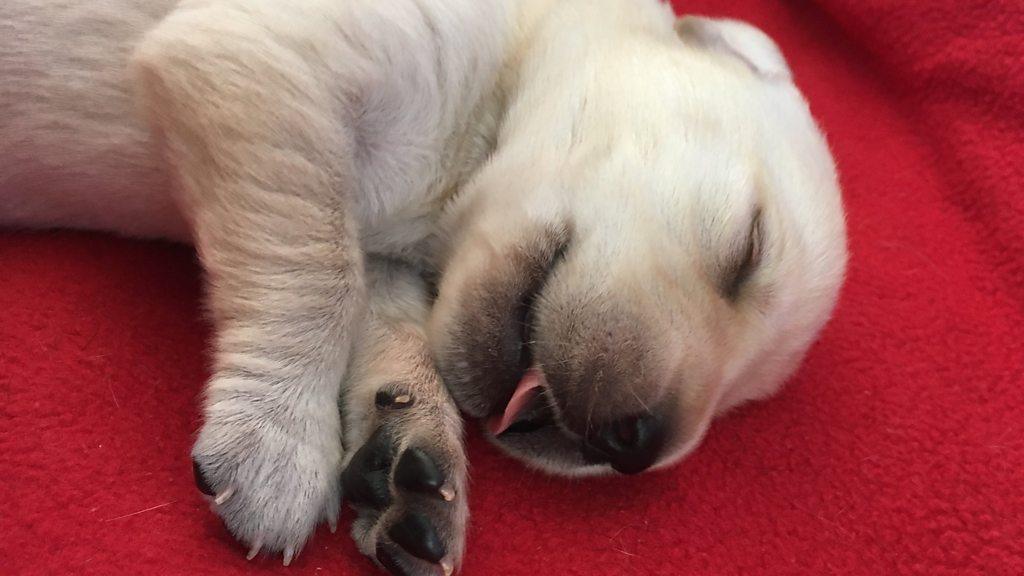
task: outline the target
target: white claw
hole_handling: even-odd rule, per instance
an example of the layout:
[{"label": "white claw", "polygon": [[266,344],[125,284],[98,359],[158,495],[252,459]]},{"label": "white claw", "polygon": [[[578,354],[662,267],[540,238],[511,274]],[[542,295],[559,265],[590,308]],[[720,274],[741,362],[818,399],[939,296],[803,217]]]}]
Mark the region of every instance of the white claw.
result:
[{"label": "white claw", "polygon": [[442,487],[440,490],[440,494],[445,501],[449,502],[453,501],[455,497],[455,492],[453,488],[447,487]]},{"label": "white claw", "polygon": [[411,396],[408,394],[403,394],[394,398],[394,404],[403,405],[407,404],[411,402]]},{"label": "white claw", "polygon": [[442,569],[445,576],[451,576],[454,571],[454,566],[450,560],[443,560],[440,565]]},{"label": "white claw", "polygon": [[290,546],[285,548],[283,555],[283,565],[287,567],[290,565],[294,556],[294,548]]},{"label": "white claw", "polygon": [[214,501],[216,505],[221,505],[231,498],[235,491],[234,487],[229,487],[215,497]]},{"label": "white claw", "polygon": [[325,512],[325,518],[331,533],[333,534],[337,532],[338,524],[338,519],[340,511],[338,506],[329,506]]},{"label": "white claw", "polygon": [[258,538],[247,554],[246,559],[250,561],[259,553],[262,547],[262,541]]}]

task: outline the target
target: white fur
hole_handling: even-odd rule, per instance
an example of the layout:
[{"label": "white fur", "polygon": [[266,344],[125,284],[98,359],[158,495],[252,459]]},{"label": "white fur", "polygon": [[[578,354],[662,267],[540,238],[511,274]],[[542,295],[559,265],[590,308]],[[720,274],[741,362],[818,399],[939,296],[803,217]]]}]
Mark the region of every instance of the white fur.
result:
[{"label": "white fur", "polygon": [[127,61],[135,44],[174,5],[177,0],[77,2],[50,2],[14,0],[0,3],[0,225],[20,227],[59,226],[111,230],[131,235],[188,238],[187,228],[169,193],[167,173],[150,148],[148,130],[134,115],[127,80]]},{"label": "white fur", "polygon": [[[677,391],[679,417],[687,423],[658,465],[674,463],[697,444],[713,416],[746,400],[769,396],[794,369],[832,310],[846,264],[843,215],[832,159],[777,47],[760,31],[739,22],[676,18],[656,0],[186,0],[4,0],[0,13],[0,225],[12,227],[76,227],[195,241],[208,276],[208,302],[216,327],[213,377],[208,387],[204,424],[193,453],[217,489],[233,495],[216,509],[242,541],[293,556],[320,518],[337,518],[337,468],[381,421],[370,404],[385,375],[408,374],[411,389],[428,400],[421,422],[395,425],[402,446],[426,437],[448,460],[460,495],[450,521],[452,559],[459,562],[465,521],[465,469],[456,414],[428,359],[425,289],[409,271],[429,267],[442,273],[441,292],[428,326],[434,356],[449,352],[452,323],[496,253],[546,226],[568,226],[574,235],[569,274],[555,278],[539,306],[540,321],[557,322],[551,301],[594,302],[596,314],[622,313],[623,326],[641,325],[659,343],[648,367],[651,399]],[[765,216],[765,258],[740,302],[726,303],[717,288],[718,277],[744,239],[756,209]],[[511,450],[541,468],[570,475],[605,471]],[[361,548],[371,554],[382,528],[394,513],[356,527]],[[335,397],[348,396],[344,444]]]}]

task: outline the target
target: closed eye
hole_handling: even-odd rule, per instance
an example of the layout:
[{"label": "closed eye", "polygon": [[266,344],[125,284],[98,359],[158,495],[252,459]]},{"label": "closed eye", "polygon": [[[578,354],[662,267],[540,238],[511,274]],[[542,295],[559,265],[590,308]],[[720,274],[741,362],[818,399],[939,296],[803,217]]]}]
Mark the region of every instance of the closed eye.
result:
[{"label": "closed eye", "polygon": [[746,242],[742,245],[742,249],[733,257],[723,276],[723,294],[729,301],[734,302],[738,299],[747,284],[756,271],[762,259],[763,245],[763,236],[761,211],[757,210],[752,219]]}]

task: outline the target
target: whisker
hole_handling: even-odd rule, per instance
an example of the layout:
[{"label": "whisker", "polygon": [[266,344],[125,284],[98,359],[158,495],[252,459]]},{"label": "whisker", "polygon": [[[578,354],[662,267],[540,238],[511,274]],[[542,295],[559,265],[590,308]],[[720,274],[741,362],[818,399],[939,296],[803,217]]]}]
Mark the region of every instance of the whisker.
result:
[{"label": "whisker", "polygon": [[647,414],[653,416],[654,414],[650,408],[641,398],[636,392],[634,386],[631,381],[628,386],[629,391],[638,402]]}]

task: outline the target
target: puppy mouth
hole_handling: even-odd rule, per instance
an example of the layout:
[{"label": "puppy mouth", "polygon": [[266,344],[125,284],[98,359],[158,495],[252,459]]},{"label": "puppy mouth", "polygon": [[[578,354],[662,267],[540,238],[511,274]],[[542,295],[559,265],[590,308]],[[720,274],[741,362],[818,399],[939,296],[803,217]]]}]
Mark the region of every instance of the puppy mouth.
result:
[{"label": "puppy mouth", "polygon": [[609,468],[605,463],[586,459],[580,447],[580,438],[566,432],[560,424],[543,371],[534,365],[524,373],[504,410],[487,418],[485,424],[491,440],[505,452],[531,466],[553,474],[575,476],[586,476],[606,473]]},{"label": "puppy mouth", "polygon": [[536,332],[536,306],[543,290],[559,265],[564,261],[569,243],[565,241],[555,249],[542,273],[538,275],[530,288],[523,295],[518,305],[516,313],[519,330],[519,379],[509,399],[502,409],[491,414],[486,421],[486,429],[496,437],[503,434],[531,432],[555,424],[555,416],[549,404],[544,401],[544,392],[547,386],[546,380],[542,370],[534,362],[534,351],[531,346]]},{"label": "puppy mouth", "polygon": [[543,373],[539,368],[534,367],[527,370],[520,379],[509,401],[502,412],[490,416],[486,422],[487,430],[496,437],[504,434],[527,433],[554,424],[553,414],[544,401],[543,394],[546,384]]}]

